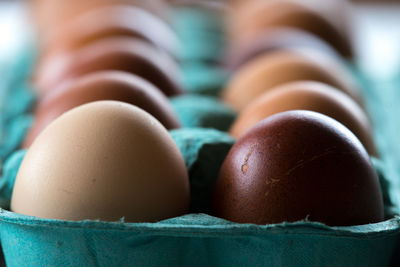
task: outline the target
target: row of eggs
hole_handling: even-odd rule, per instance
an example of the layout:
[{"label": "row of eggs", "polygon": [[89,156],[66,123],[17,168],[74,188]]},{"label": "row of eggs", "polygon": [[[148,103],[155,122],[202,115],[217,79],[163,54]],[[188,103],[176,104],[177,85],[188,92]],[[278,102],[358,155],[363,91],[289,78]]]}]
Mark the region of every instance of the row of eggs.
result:
[{"label": "row of eggs", "polygon": [[[126,221],[156,221],[166,218],[178,216],[188,212],[190,196],[188,174],[181,154],[167,130],[179,128],[180,124],[169,102],[167,97],[181,94],[176,57],[178,46],[177,37],[165,19],[154,12],[155,2],[148,4],[137,1],[114,3],[103,1],[88,1],[90,8],[54,25],[49,25],[39,33],[42,50],[34,73],[33,82],[39,99],[34,111],[35,120],[25,139],[23,146],[30,149],[17,175],[10,209],[18,213],[46,218],[73,220],[88,219],[118,220],[124,217]],[[74,6],[79,7],[79,3],[60,1],[56,5],[39,0],[33,10]]]},{"label": "row of eggs", "polygon": [[[27,138],[26,147],[31,146],[18,174],[14,190],[11,208],[14,212],[41,217],[71,220],[89,219],[118,220],[123,216],[128,221],[155,221],[188,213],[190,198],[188,175],[181,154],[166,130],[180,127],[166,97],[181,93],[176,77],[176,59],[169,49],[118,31],[93,38],[87,38],[78,48],[53,50],[41,58],[35,78],[35,83],[40,92],[35,124]],[[364,146],[372,156],[377,154],[372,140],[369,120],[362,107],[362,101],[352,78],[341,65],[340,58],[309,46],[312,42],[336,54],[334,48],[306,30],[284,24],[272,27],[262,23],[262,30],[253,36],[247,50],[243,48],[230,56],[227,65],[234,73],[222,94],[222,99],[240,114],[230,133],[238,139],[222,166],[215,188],[212,211],[214,215],[234,221],[266,224],[307,218],[333,225],[364,224],[383,220],[383,205],[377,177]],[[90,15],[109,10],[124,12],[147,12],[136,7],[119,5],[91,10],[77,17],[77,21]],[[316,111],[332,117],[347,126],[361,140],[363,146],[350,131],[334,120],[318,113],[303,111],[285,111],[298,109]],[[230,39],[233,51],[241,33]],[[103,101],[80,105],[99,100],[114,100],[126,102],[139,107],[113,101]],[[282,1],[283,4],[297,5],[294,1]],[[242,27],[232,24],[229,32]],[[68,26],[59,28],[59,36],[68,36],[60,31]],[[261,1],[246,1],[261,6]],[[53,122],[36,138],[39,133],[55,118]],[[237,8],[237,17],[244,8]],[[66,25],[75,25],[73,19]],[[262,38],[269,41],[263,46]],[[150,12],[146,16],[156,19]],[[125,24],[135,20],[132,16]],[[100,25],[107,25],[105,19]]]},{"label": "row of eggs", "polygon": [[[222,95],[222,99],[237,111],[239,115],[230,130],[230,134],[238,139],[222,165],[214,191],[213,208],[215,215],[237,222],[263,224],[302,220],[320,221],[330,225],[350,225],[371,223],[383,220],[383,201],[376,173],[369,158],[378,155],[372,136],[372,131],[358,84],[347,68],[345,61],[353,56],[352,47],[345,24],[346,2],[341,1],[331,4],[332,12],[324,13],[315,1],[278,0],[264,1],[260,0],[246,1],[237,0],[229,15],[228,29],[231,47],[225,65],[234,72]],[[341,16],[333,10],[342,10]],[[344,20],[338,22],[339,16]]]}]

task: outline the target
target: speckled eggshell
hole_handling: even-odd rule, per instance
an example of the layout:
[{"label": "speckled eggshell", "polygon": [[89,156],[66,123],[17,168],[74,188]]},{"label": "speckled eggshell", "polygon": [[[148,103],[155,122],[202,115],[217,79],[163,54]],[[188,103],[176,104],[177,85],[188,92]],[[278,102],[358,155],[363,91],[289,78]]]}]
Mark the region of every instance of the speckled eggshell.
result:
[{"label": "speckled eggshell", "polygon": [[67,220],[83,220],[88,219],[110,221],[118,221],[122,219],[128,222],[153,222],[182,215],[188,212],[190,200],[188,175],[181,153],[168,132],[156,119],[146,112],[132,105],[115,101],[100,101],[83,105],[64,114],[50,124],[37,138],[28,151],[18,172],[11,200],[11,210],[17,213],[44,218]]},{"label": "speckled eggshell", "polygon": [[180,123],[167,98],[154,86],[145,80],[135,75],[129,73],[117,71],[103,71],[85,75],[70,82],[62,85],[58,88],[50,92],[38,103],[35,113],[35,122],[25,138],[24,147],[29,147],[40,132],[50,123],[65,112],[75,107],[91,102],[103,100],[111,100],[120,101],[132,104],[148,112],[161,122],[167,129],[180,128]]},{"label": "speckled eggshell", "polygon": [[60,53],[40,63],[35,74],[34,84],[42,96],[59,85],[64,82],[92,72],[107,70],[114,70],[125,71],[142,77],[155,85],[168,96],[180,94],[182,91],[179,85],[179,74],[177,64],[168,54],[156,47],[142,40],[131,37],[109,37],[89,44],[70,53]]},{"label": "speckled eggshell", "polygon": [[359,139],[369,153],[376,156],[377,152],[373,139],[371,126],[368,117],[357,103],[348,96],[335,88],[323,83],[308,81],[302,82],[294,82],[281,85],[263,94],[258,98],[252,102],[242,111],[230,130],[231,134],[236,138],[239,138],[253,126],[258,122],[274,114],[285,111],[292,110],[308,110],[318,112],[331,117],[348,127]]},{"label": "speckled eggshell", "polygon": [[314,58],[297,51],[276,51],[264,54],[244,64],[232,77],[222,93],[222,99],[233,108],[236,110],[242,110],[252,101],[263,93],[270,90],[274,87],[288,82],[306,80],[319,81],[333,86],[341,90],[353,98],[358,104],[363,105],[363,101],[359,91],[350,80],[349,81],[347,76],[342,76],[343,70],[337,69],[331,69],[337,65],[321,53],[313,52]]},{"label": "speckled eggshell", "polygon": [[367,152],[355,136],[343,125],[324,115],[309,111],[286,111],[272,116],[258,123],[235,144],[222,165],[213,195],[213,215],[232,221],[240,223],[269,224],[302,220],[317,221],[333,226],[361,225],[383,221],[383,201],[377,175]]}]

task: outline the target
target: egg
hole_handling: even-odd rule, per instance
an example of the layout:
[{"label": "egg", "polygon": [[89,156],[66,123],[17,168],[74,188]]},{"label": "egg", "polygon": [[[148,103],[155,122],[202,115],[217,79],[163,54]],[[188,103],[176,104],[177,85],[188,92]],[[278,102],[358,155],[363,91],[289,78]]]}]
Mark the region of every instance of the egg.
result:
[{"label": "egg", "polygon": [[272,88],[281,84],[294,81],[307,80],[317,81],[329,84],[341,90],[350,96],[363,107],[363,102],[359,90],[349,79],[347,75],[337,65],[337,64],[322,53],[314,52],[308,56],[302,52],[285,50],[279,51],[280,50],[264,54],[244,64],[233,76],[228,83],[221,96],[224,101],[236,110],[241,110],[247,106],[250,102]]},{"label": "egg", "polygon": [[154,86],[145,80],[135,75],[123,72],[115,71],[105,71],[101,72],[97,72],[85,75],[69,83],[63,84],[58,88],[52,91],[38,103],[35,113],[35,120],[25,139],[23,147],[29,147],[38,134],[50,123],[65,112],[75,107],[91,102],[102,100],[113,100],[125,102],[135,105],[148,112],[161,122],[167,129],[180,128],[180,123],[167,98]]},{"label": "egg", "polygon": [[273,115],[258,123],[233,146],[223,163],[213,192],[213,215],[238,223],[271,224],[304,220],[321,222],[331,226],[341,226],[358,225],[381,222],[384,218],[382,194],[376,172],[365,149],[355,136],[348,129],[338,122],[324,115],[309,111],[288,111]]},{"label": "egg", "polygon": [[75,17],[58,28],[53,32],[49,33],[43,45],[44,57],[48,54],[56,53],[57,50],[62,50],[71,51],[91,42],[107,37],[118,36],[130,36],[140,38],[149,42],[165,50],[171,55],[176,55],[179,49],[179,42],[176,35],[172,30],[171,27],[159,18],[147,11],[130,5],[113,5],[93,9]]},{"label": "egg", "polygon": [[353,57],[353,50],[351,42],[345,32],[331,22],[329,18],[325,16],[323,12],[319,12],[308,5],[300,1],[282,0],[277,0],[263,1],[259,1],[245,1],[239,6],[230,21],[232,38],[234,42],[243,38],[250,36],[268,28],[278,26],[282,26],[298,28],[312,33],[320,37],[329,43],[345,57]]},{"label": "egg", "polygon": [[[337,27],[346,32],[349,26],[349,18],[351,15],[351,6],[348,0],[323,1],[317,0],[290,0],[290,1],[304,5],[309,8],[315,11],[315,12],[322,13],[322,16]],[[254,2],[259,0],[231,0],[230,5],[232,8],[234,13],[240,13],[240,8],[243,3],[248,2]]]},{"label": "egg", "polygon": [[353,11],[352,6],[349,0],[322,1],[318,0],[291,0],[298,2],[319,13],[325,18],[346,36],[351,40],[351,30],[352,26],[351,26]]},{"label": "egg", "polygon": [[21,165],[17,175],[11,201],[11,210],[17,213],[36,217],[65,220],[92,220],[138,222],[153,222],[182,215],[188,212],[190,197],[188,175],[181,153],[168,132],[156,119],[146,112],[132,105],[116,101],[100,101],[83,105],[69,111],[51,123],[37,138],[28,151]]},{"label": "egg", "polygon": [[171,11],[169,5],[163,0],[153,0],[149,1],[133,0],[87,0],[83,1],[77,0],[33,0],[28,2],[30,11],[41,36],[45,36],[49,32],[53,31],[65,23],[71,20],[75,17],[88,11],[100,7],[108,7],[114,5],[128,5],[140,7],[163,19],[164,21],[168,21],[170,16]]},{"label": "egg", "polygon": [[161,90],[168,96],[177,95],[182,92],[179,83],[179,74],[177,64],[170,56],[163,51],[142,40],[131,37],[112,37],[102,39],[87,45],[70,53],[61,53],[44,62],[40,62],[34,77],[34,83],[40,95],[44,95],[61,83],[92,72],[107,70],[114,70],[125,71],[140,76],[153,84]]},{"label": "egg", "polygon": [[293,82],[281,85],[263,94],[252,102],[242,111],[230,130],[232,136],[239,138],[253,126],[258,122],[274,114],[290,110],[308,110],[318,112],[333,118],[343,124],[355,134],[370,154],[377,156],[377,152],[372,135],[371,125],[367,116],[358,104],[348,96],[340,91],[333,87],[322,83],[309,81],[304,81],[300,82]]},{"label": "egg", "polygon": [[226,57],[226,64],[230,70],[234,71],[238,69],[247,62],[265,53],[283,49],[302,50],[309,49],[317,50],[330,56],[336,58],[340,58],[340,56],[331,45],[327,43],[322,39],[308,32],[299,29],[286,27],[274,27],[263,31],[246,39],[241,42],[232,44]]}]

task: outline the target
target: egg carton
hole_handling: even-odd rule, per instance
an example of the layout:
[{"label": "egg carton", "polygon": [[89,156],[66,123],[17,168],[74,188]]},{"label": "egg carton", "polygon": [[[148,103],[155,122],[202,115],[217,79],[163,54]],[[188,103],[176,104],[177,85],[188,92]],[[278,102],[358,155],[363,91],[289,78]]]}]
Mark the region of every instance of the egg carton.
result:
[{"label": "egg carton", "polygon": [[[110,222],[88,220],[82,221],[67,221],[39,218],[17,214],[8,210],[13,186],[19,166],[26,152],[17,150],[22,139],[32,120],[29,110],[34,98],[25,84],[15,83],[16,90],[9,90],[6,100],[10,103],[17,103],[21,108],[10,115],[5,124],[6,142],[0,148],[2,159],[8,158],[3,165],[0,183],[0,239],[8,266],[206,266],[361,266],[395,266],[400,262],[396,255],[399,250],[400,220],[396,198],[398,193],[394,185],[399,174],[388,170],[386,158],[392,155],[389,151],[391,142],[396,142],[394,133],[388,134],[378,128],[383,125],[380,119],[385,116],[382,99],[383,94],[395,94],[394,90],[384,92],[365,83],[364,95],[368,101],[372,116],[376,123],[378,143],[382,149],[382,161],[374,159],[373,163],[378,173],[384,197],[385,213],[386,220],[379,223],[356,226],[340,227],[329,227],[320,223],[306,221],[266,225],[240,224],[231,222],[202,213],[207,210],[213,186],[222,161],[235,141],[224,132],[229,127],[220,123],[234,120],[235,114],[230,110],[206,95],[215,95],[219,86],[225,81],[222,74],[209,83],[200,83],[196,80],[185,80],[193,92],[200,92],[204,96],[184,96],[171,100],[180,118],[188,128],[170,131],[172,136],[183,154],[190,178],[191,194],[191,214],[154,223],[142,223]],[[191,112],[187,112],[189,103],[201,103]],[[219,130],[207,129],[203,127],[213,127]],[[397,97],[385,95],[385,98]],[[359,81],[363,79],[359,74]],[[206,65],[201,64],[206,70]]]},{"label": "egg carton", "polygon": [[[0,233],[7,264],[11,266],[35,265],[42,266],[126,266],[130,265],[149,266],[203,266],[207,264],[214,266],[251,266],[255,265],[282,266],[339,266],[347,264],[354,266],[388,266],[395,252],[400,230],[400,217],[393,216],[393,205],[388,194],[388,182],[384,177],[382,167],[376,159],[374,163],[378,172],[384,196],[386,218],[391,218],[381,223],[346,227],[329,227],[320,223],[304,221],[269,225],[237,224],[205,214],[195,213],[154,223],[137,223],[90,221],[65,221],[39,218],[17,214],[4,209],[0,210]],[[208,209],[213,185],[218,173],[218,168],[234,142],[227,134],[216,130],[199,128],[172,130],[171,134],[183,154],[189,172],[192,196],[191,205],[192,212]],[[8,189],[11,189],[19,166],[26,151],[18,151],[6,162],[3,182],[8,180]],[[12,191],[8,190],[8,199]]]}]

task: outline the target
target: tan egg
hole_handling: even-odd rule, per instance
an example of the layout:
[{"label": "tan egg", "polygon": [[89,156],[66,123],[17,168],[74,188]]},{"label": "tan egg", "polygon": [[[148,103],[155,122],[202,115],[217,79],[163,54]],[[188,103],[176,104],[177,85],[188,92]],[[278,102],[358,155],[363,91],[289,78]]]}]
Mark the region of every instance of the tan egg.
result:
[{"label": "tan egg", "polygon": [[54,30],[64,23],[69,21],[79,15],[95,8],[121,4],[126,5],[136,6],[147,10],[166,21],[168,21],[170,16],[171,11],[169,6],[165,1],[161,0],[142,1],[140,0],[87,0],[83,1],[79,0],[31,0],[29,3],[32,16],[42,36],[49,32]]},{"label": "tan egg", "polygon": [[284,84],[273,89],[263,94],[257,99],[250,104],[242,111],[230,130],[232,136],[239,138],[258,122],[274,114],[291,110],[308,110],[324,114],[338,121],[347,127],[357,136],[368,152],[372,155],[377,156],[377,152],[372,135],[372,131],[368,118],[358,104],[348,96],[335,88],[322,83],[309,81],[302,81]]},{"label": "tan egg", "polygon": [[38,90],[40,95],[44,95],[49,91],[55,88],[62,83],[86,74],[98,71],[116,70],[123,71],[138,75],[152,83],[168,96],[180,94],[182,92],[179,83],[179,75],[177,63],[168,54],[154,46],[143,40],[131,37],[111,37],[102,39],[87,45],[70,53],[65,52],[61,52],[39,63],[35,75],[34,84]]},{"label": "tan egg", "polygon": [[168,132],[156,119],[146,112],[132,105],[115,101],[99,101],[78,107],[64,114],[48,126],[34,142],[28,151],[17,174],[11,202],[11,210],[17,213],[44,218],[67,220],[90,220],[119,221],[122,217],[128,222],[153,222],[168,218],[182,215],[188,212],[190,198],[188,174],[181,153]]},{"label": "tan egg", "polygon": [[108,37],[128,36],[140,38],[150,43],[163,49],[172,55],[176,55],[179,49],[179,41],[170,26],[160,19],[146,10],[129,5],[112,5],[93,9],[75,17],[52,32],[49,33],[43,45],[43,51],[45,55],[55,53],[59,50],[71,51],[78,48],[100,39]]},{"label": "tan egg", "polygon": [[339,51],[344,57],[353,57],[353,51],[352,45],[347,35],[328,18],[323,12],[319,12],[308,5],[300,1],[286,0],[277,0],[263,1],[260,0],[256,1],[244,1],[234,10],[229,22],[231,35],[234,42],[243,38],[248,38],[252,35],[271,27],[282,26],[298,28],[315,34],[329,43]]},{"label": "tan egg", "polygon": [[264,54],[250,61],[242,66],[233,76],[230,80],[222,95],[223,100],[233,108],[239,111],[246,107],[247,105],[263,93],[281,84],[294,81],[305,80],[309,80],[323,82],[338,88],[350,96],[359,104],[364,105],[358,89],[349,79],[348,75],[342,76],[344,71],[340,69],[335,69],[336,63],[321,53],[313,52],[307,56],[303,52],[293,51],[286,51],[282,50]]},{"label": "tan egg", "polygon": [[347,92],[363,109],[365,107],[362,95],[360,89],[361,86],[351,72],[348,67],[346,62],[343,58],[335,56],[334,54],[324,53],[326,52],[319,49],[309,48],[304,47],[300,49],[293,47],[286,50],[301,54],[303,56],[304,56],[318,64],[327,71],[328,71],[341,83],[343,87],[348,88],[341,91]]}]

